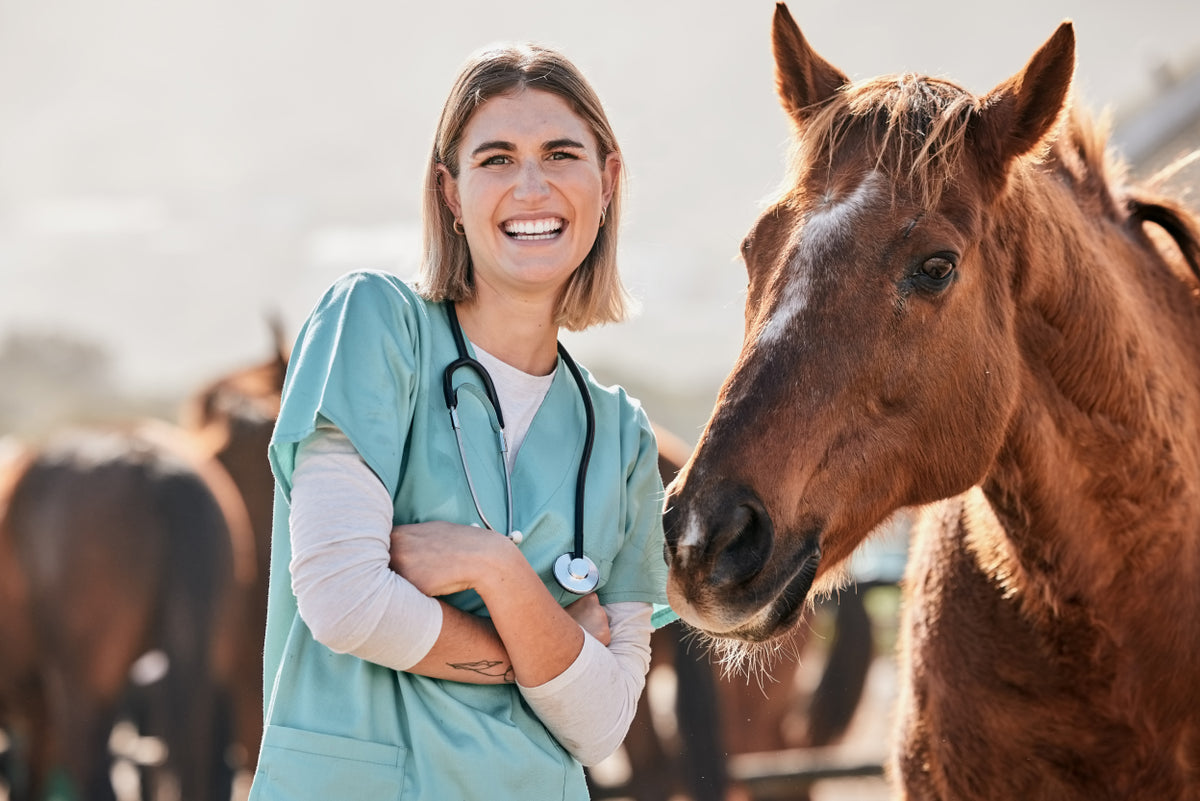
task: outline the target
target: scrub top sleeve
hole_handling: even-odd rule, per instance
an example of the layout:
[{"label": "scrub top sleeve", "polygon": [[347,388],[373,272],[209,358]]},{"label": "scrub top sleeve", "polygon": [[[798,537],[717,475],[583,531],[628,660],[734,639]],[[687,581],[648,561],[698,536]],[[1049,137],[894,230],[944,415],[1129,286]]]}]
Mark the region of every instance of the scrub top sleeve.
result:
[{"label": "scrub top sleeve", "polygon": [[299,332],[283,390],[281,409],[269,452],[273,472],[286,498],[290,495],[297,445],[314,431],[320,418],[325,418],[344,433],[373,472],[382,480],[390,496],[395,497],[419,374],[419,303],[414,293],[395,277],[379,273],[360,272],[341,277],[323,296]]},{"label": "scrub top sleeve", "polygon": [[623,428],[628,450],[634,454],[626,478],[625,505],[621,511],[625,534],[625,540],[612,565],[608,582],[601,594],[603,603],[637,601],[655,604],[654,627],[660,627],[676,618],[666,604],[665,590],[667,570],[663,550],[664,541],[662,515],[664,492],[658,465],[656,440],[650,423],[640,406],[634,406],[634,413]]}]

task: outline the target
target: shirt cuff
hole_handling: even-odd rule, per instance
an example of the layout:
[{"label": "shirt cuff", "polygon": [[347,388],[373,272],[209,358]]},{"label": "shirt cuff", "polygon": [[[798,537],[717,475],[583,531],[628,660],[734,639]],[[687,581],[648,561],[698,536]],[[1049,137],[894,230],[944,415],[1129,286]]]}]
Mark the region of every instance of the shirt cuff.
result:
[{"label": "shirt cuff", "polygon": [[569,693],[572,685],[585,678],[608,653],[607,649],[602,643],[589,633],[584,630],[584,643],[579,654],[569,667],[557,676],[535,687],[527,687],[518,683],[519,688],[526,699],[532,703],[541,700],[555,698]]}]

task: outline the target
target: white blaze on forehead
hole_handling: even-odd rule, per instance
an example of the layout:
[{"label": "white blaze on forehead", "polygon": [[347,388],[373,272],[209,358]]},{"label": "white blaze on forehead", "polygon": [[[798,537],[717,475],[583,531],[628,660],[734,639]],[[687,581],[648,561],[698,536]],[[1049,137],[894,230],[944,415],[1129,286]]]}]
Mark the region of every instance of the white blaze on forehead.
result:
[{"label": "white blaze on forehead", "polygon": [[854,191],[842,199],[835,201],[827,195],[823,205],[806,216],[800,234],[800,247],[787,269],[786,283],[773,314],[763,327],[758,339],[761,344],[769,344],[779,339],[808,304],[811,288],[811,271],[799,268],[802,263],[815,264],[821,254],[834,251],[853,231],[855,221],[868,209],[882,188],[882,176],[875,171],[866,176]]}]

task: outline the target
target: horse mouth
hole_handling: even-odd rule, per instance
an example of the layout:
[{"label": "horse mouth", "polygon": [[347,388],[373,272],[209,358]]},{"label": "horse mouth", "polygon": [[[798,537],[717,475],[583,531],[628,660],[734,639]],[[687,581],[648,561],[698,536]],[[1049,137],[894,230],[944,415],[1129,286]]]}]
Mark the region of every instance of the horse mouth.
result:
[{"label": "horse mouth", "polygon": [[719,636],[753,642],[767,641],[790,629],[798,620],[804,609],[818,571],[821,558],[820,548],[813,542],[806,550],[795,573],[783,586],[774,599],[745,624]]},{"label": "horse mouth", "polygon": [[[799,554],[795,570],[771,596],[769,600],[743,619],[727,627],[711,624],[728,616],[736,602],[732,599],[715,599],[711,587],[707,593],[710,603],[700,605],[707,609],[725,609],[714,617],[700,612],[696,605],[685,602],[678,605],[672,598],[672,605],[685,621],[707,636],[715,639],[759,643],[774,639],[792,628],[802,615],[819,569],[822,553],[815,536],[809,538]],[[751,597],[762,598],[762,588],[757,588]]]}]

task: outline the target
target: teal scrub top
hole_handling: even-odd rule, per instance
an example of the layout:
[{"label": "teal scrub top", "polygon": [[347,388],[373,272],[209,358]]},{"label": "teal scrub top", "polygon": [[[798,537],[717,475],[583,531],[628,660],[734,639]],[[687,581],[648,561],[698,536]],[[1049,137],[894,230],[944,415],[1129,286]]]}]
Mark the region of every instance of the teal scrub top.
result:
[{"label": "teal scrub top", "polygon": [[[444,403],[441,374],[457,356],[444,304],[426,302],[396,276],[361,271],[339,279],[322,298],[299,333],[284,388],[281,411],[269,451],[276,489],[265,657],[265,731],[250,801],[353,799],[427,801],[482,799],[587,799],[583,769],[533,714],[515,685],[476,685],[439,680],[391,669],[334,651],[316,642],[300,616],[290,587],[288,509],[296,448],[324,417],[344,432],[393,497],[395,524],[438,520],[466,524],[479,523]],[[596,432],[585,492],[585,551],[599,566],[601,603],[633,601],[656,604],[655,626],[674,619],[666,603],[661,513],[663,496],[652,429],[640,405],[620,388],[601,386],[584,370],[596,417]],[[586,428],[580,390],[562,363],[529,429],[512,472],[514,526],[526,534],[520,548],[552,594],[565,606],[578,598],[559,587],[552,574],[553,561],[573,547],[576,476]],[[473,371],[460,369],[455,376],[466,456],[485,515],[500,526],[505,519],[505,493],[492,411]],[[488,614],[477,594],[469,590],[443,599],[475,614]]]}]

